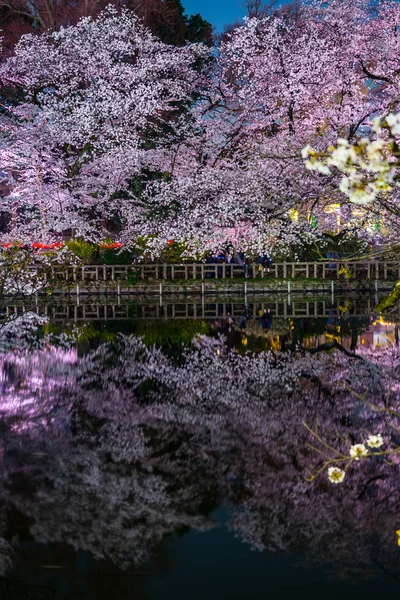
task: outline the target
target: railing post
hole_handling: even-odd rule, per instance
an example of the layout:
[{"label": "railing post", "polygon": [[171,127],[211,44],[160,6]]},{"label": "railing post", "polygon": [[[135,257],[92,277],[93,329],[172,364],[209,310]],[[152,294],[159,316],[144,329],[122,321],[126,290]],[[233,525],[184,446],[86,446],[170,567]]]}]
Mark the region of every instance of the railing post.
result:
[{"label": "railing post", "polygon": [[163,279],[166,280],[167,278],[167,266],[164,262],[163,267]]},{"label": "railing post", "polygon": [[322,266],[322,278],[325,279],[326,277],[326,263],[324,262]]},{"label": "railing post", "polygon": [[284,261],[283,266],[283,278],[286,279],[287,277],[287,266],[286,261]]}]

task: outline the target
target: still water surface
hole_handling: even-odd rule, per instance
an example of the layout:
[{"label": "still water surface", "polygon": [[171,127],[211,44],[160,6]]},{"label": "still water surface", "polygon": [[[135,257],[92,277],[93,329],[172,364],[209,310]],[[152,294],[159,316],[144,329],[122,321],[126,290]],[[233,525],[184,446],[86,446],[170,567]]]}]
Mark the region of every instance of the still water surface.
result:
[{"label": "still water surface", "polygon": [[[306,479],[337,452],[348,455],[350,445],[364,441],[370,433],[382,433],[387,449],[399,445],[397,426],[400,380],[397,315],[383,318],[373,312],[375,298],[330,298],[291,302],[267,299],[263,302],[192,302],[158,303],[119,301],[25,305],[9,303],[0,326],[0,575],[0,598],[83,599],[232,599],[286,596],[369,598],[400,591],[400,552],[396,532],[400,527],[400,496],[397,454],[338,464],[347,471],[342,485],[329,483],[326,467],[311,483]],[[238,328],[239,316],[246,315],[245,327]],[[381,409],[387,403],[392,407],[390,414]]]}]

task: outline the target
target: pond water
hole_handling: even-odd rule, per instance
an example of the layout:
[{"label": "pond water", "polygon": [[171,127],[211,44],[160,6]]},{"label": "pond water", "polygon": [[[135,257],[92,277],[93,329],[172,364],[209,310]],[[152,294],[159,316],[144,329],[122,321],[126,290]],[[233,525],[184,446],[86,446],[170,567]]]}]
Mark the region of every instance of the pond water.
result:
[{"label": "pond water", "polygon": [[[373,310],[377,298],[365,296],[346,298],[294,298],[173,300],[89,299],[10,300],[3,308],[0,324],[0,598],[159,600],[268,598],[277,594],[316,597],[370,598],[400,590],[400,450],[400,354],[398,344],[398,314],[379,316]],[[329,480],[329,468],[342,469],[344,478],[338,485]],[[358,443],[364,446],[360,461],[349,455]]]}]

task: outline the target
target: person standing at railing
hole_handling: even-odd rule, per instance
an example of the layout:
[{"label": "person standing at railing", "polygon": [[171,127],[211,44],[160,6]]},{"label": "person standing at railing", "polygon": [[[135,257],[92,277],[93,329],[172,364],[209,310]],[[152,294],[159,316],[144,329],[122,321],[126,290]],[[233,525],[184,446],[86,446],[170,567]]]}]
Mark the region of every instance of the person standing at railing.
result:
[{"label": "person standing at railing", "polygon": [[[224,251],[221,250],[217,252],[216,257],[216,263],[219,265],[223,265],[221,264],[225,263],[225,255]],[[217,274],[218,278],[222,278],[223,274],[223,270],[222,266],[218,266],[217,269]]]},{"label": "person standing at railing", "polygon": [[[205,260],[206,264],[215,264],[216,260],[214,255],[213,255],[211,251],[207,253]],[[205,277],[208,279],[213,277],[214,274],[208,270],[207,271]]]},{"label": "person standing at railing", "polygon": [[239,251],[237,254],[237,261],[240,266],[242,266],[245,278],[246,277],[248,277],[248,271],[249,267],[248,260],[246,255],[244,251]]},{"label": "person standing at railing", "polygon": [[[234,258],[233,253],[229,252],[226,255],[226,263],[230,265],[233,264],[234,260]],[[231,277],[231,273],[232,267],[226,267],[226,277]]]},{"label": "person standing at railing", "polygon": [[270,255],[266,252],[265,253],[259,255],[259,270],[265,272],[265,271],[269,272],[270,271],[270,267],[272,263],[272,259]]},{"label": "person standing at railing", "polygon": [[[337,252],[333,251],[328,251],[327,254],[327,258],[329,259],[333,259],[338,260],[339,257]],[[330,268],[331,269],[336,268],[336,263],[331,262],[329,263],[328,264],[328,268]]]}]

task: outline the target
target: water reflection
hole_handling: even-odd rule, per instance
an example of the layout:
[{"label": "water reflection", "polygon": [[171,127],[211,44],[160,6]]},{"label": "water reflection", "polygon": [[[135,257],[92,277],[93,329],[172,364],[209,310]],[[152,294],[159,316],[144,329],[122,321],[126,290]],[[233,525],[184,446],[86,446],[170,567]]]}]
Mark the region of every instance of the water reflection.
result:
[{"label": "water reflection", "polygon": [[[392,326],[366,315],[363,320],[343,314],[338,323],[323,322],[324,331],[317,333],[306,319],[282,320],[275,316],[266,333],[258,320],[250,318],[245,327],[246,346],[236,320],[229,333],[225,322],[214,323],[211,337],[201,332],[192,346],[180,351],[180,358],[135,336],[107,331],[107,337],[85,337],[86,329],[73,326],[53,329],[31,313],[7,323],[0,330],[0,429],[0,569],[9,581],[40,581],[34,570],[41,570],[41,583],[60,566],[64,574],[51,577],[62,588],[68,578],[68,570],[150,573],[160,565],[145,562],[165,551],[165,537],[194,530],[209,536],[222,521],[247,548],[287,555],[305,568],[321,564],[340,576],[363,577],[384,571],[400,577],[396,531],[399,527],[398,454],[394,453],[389,464],[379,458],[352,464],[342,486],[331,486],[325,473],[310,485],[304,476],[324,458],[310,447],[311,439],[302,422],[318,427],[319,435],[335,448],[345,448],[369,433],[382,433],[386,444],[399,445],[400,355],[396,345],[358,343],[368,334],[392,336]],[[336,335],[347,352],[324,353],[307,351],[330,341]],[[265,344],[254,354],[247,352],[252,338]],[[84,597],[105,597],[88,583]],[[353,332],[357,332],[357,355],[349,356]],[[121,587],[119,598],[131,598],[132,586]],[[136,583],[137,598],[145,591]],[[260,334],[251,335],[251,322]],[[266,340],[274,352],[266,352]]]},{"label": "water reflection", "polygon": [[[353,352],[360,345],[371,348],[398,341],[398,328],[395,323],[400,321],[400,311],[388,316],[385,320],[374,312],[374,307],[379,297],[364,295],[347,298],[294,298],[289,302],[287,297],[268,296],[258,301],[225,301],[210,298],[196,299],[163,299],[162,304],[151,298],[144,301],[113,297],[97,299],[86,297],[76,302],[67,297],[52,298],[32,304],[27,300],[8,304],[3,311],[4,317],[12,319],[27,313],[34,314],[50,323],[53,331],[68,327],[85,327],[85,334],[81,334],[81,338],[106,339],[119,331],[143,336],[147,343],[154,343],[170,350],[183,345],[189,345],[195,335],[217,332],[227,335],[229,344],[254,350],[274,349],[279,351],[297,343],[312,347],[335,340]],[[244,317],[245,321],[244,328],[239,324]],[[239,331],[243,333],[241,337],[234,334]],[[264,342],[254,338],[264,338]]]}]

